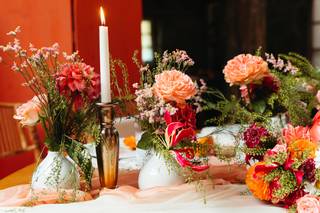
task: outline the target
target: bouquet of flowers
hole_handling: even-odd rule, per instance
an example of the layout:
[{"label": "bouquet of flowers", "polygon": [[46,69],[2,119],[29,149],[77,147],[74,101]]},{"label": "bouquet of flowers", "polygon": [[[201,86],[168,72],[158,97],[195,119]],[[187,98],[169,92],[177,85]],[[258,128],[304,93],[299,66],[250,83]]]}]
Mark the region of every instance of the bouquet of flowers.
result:
[{"label": "bouquet of flowers", "polygon": [[218,98],[219,100],[217,104],[213,104],[212,108],[221,112],[221,117],[218,119],[220,123],[227,122],[251,123],[255,121],[261,122],[280,113],[286,113],[291,123],[295,125],[309,125],[311,122],[313,109],[317,108],[319,104],[320,75],[318,70],[312,66],[307,59],[295,53],[290,53],[287,55],[280,54],[276,59],[273,54],[265,53],[264,59],[259,49],[255,55],[247,54],[241,54],[228,61],[223,70],[226,82],[231,86],[235,86],[239,88],[240,94],[240,100],[233,95],[229,101],[220,92]]},{"label": "bouquet of flowers", "polygon": [[135,59],[135,61],[140,68],[141,78],[140,82],[133,85],[135,89],[137,109],[139,114],[135,117],[144,133],[138,143],[137,147],[142,149],[151,150],[166,155],[168,160],[172,155],[181,167],[188,167],[195,171],[202,171],[209,167],[203,164],[200,159],[197,151],[200,145],[197,141],[195,132],[196,124],[196,114],[202,110],[202,105],[204,102],[201,96],[206,90],[206,85],[203,80],[200,81],[201,87],[189,77],[185,72],[188,68],[194,64],[193,60],[189,57],[185,51],[177,50],[170,53],[166,51],[162,57],[156,54],[156,68],[150,69],[149,65],[145,66],[141,66]]},{"label": "bouquet of flowers", "polygon": [[60,56],[59,45],[55,44],[51,47],[45,47],[38,49],[31,44],[28,49],[23,49],[17,37],[17,33],[21,31],[19,26],[13,31],[7,34],[14,37],[14,41],[0,47],[1,50],[11,56],[13,60],[11,69],[15,72],[19,73],[25,80],[24,86],[29,87],[35,95],[31,100],[17,108],[15,119],[19,120],[22,125],[35,125],[40,122],[45,132],[45,143],[49,151],[67,153],[80,168],[87,182],[90,183],[92,174],[91,156],[82,144],[87,141],[89,137],[98,137],[99,131],[97,127],[96,108],[95,103],[98,99],[100,95],[100,86],[99,75],[95,73],[93,67],[85,64],[76,52],[71,55],[63,54],[63,58]]},{"label": "bouquet of flowers", "polygon": [[245,131],[244,135],[246,146],[250,148],[252,152],[247,152],[247,159],[255,159],[255,162],[250,162],[251,166],[248,170],[246,178],[246,183],[249,189],[255,197],[262,200],[269,201],[275,204],[281,204],[288,208],[294,212],[319,212],[320,206],[320,153],[317,145],[319,132],[315,130],[319,128],[319,117],[320,113],[318,112],[311,127],[295,126],[289,125],[282,130],[281,134],[276,135],[269,132],[263,127],[253,124]]}]

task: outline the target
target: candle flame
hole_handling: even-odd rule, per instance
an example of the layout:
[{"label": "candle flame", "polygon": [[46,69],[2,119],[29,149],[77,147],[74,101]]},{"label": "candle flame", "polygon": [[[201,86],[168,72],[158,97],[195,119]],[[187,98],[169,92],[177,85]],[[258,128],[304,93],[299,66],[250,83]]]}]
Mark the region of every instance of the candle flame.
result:
[{"label": "candle flame", "polygon": [[105,16],[104,11],[102,6],[100,6],[100,16],[101,24],[104,25],[105,25],[106,20],[105,22]]}]

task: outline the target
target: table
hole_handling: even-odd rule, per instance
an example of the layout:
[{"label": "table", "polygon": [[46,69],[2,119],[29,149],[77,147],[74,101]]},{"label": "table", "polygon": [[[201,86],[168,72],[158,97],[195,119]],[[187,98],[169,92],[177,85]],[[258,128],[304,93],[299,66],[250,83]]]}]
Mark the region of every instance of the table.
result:
[{"label": "table", "polygon": [[[0,208],[0,212],[14,212],[35,213],[40,212],[53,213],[74,212],[81,213],[118,212],[116,213],[125,212],[136,213],[147,212],[169,212],[186,213],[191,212],[204,213],[215,212],[228,213],[243,212],[243,213],[260,211],[258,213],[281,212],[286,212],[286,210],[260,201],[251,196],[248,192],[245,185],[239,184],[216,185],[213,187],[212,183],[207,181],[203,183],[206,189],[205,204],[203,193],[196,191],[195,185],[191,184],[187,184],[171,187],[159,187],[147,190],[141,191],[136,188],[137,178],[138,171],[121,171],[119,175],[119,183],[120,187],[115,190],[109,190],[105,189],[101,192],[101,196],[94,200],[75,203],[41,205],[33,207],[28,207]],[[34,165],[30,165],[6,177],[0,181],[0,186],[4,187],[10,184],[25,183],[29,183],[31,175]],[[234,175],[225,169],[222,171],[222,166],[211,169],[223,178],[231,177]]]}]

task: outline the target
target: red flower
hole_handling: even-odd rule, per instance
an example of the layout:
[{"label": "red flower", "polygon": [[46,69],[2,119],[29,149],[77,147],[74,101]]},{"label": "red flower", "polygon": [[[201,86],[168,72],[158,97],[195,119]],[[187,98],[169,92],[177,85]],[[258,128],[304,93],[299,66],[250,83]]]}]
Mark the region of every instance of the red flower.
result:
[{"label": "red flower", "polygon": [[196,133],[195,132],[191,127],[187,127],[187,126],[180,122],[171,122],[167,127],[165,133],[165,145],[167,149],[171,149],[171,153],[174,154],[176,160],[179,164],[180,166],[184,167],[188,167],[197,172],[203,171],[209,168],[209,166],[207,165],[198,165],[191,161],[194,157],[194,149],[192,148],[187,148],[175,149],[175,148],[182,140],[187,139],[191,140],[190,139],[194,138]]},{"label": "red flower", "polygon": [[165,112],[164,116],[165,122],[166,120],[167,125],[173,122],[180,122],[184,124],[184,125],[195,129],[196,127],[196,113],[194,109],[190,105],[186,105],[182,108],[178,108],[177,112],[175,114],[171,115],[170,114],[168,111]]},{"label": "red flower", "polygon": [[264,77],[263,81],[263,85],[267,88],[273,92],[277,93],[280,87],[280,83],[278,79],[273,76],[269,75],[265,77]]},{"label": "red flower", "polygon": [[67,63],[62,66],[60,70],[55,76],[57,89],[59,90],[59,93],[65,96],[70,99],[74,99],[77,109],[84,102],[83,98],[87,98],[91,101],[97,99],[100,95],[100,86],[99,75],[95,73],[92,67],[83,63]]},{"label": "red flower", "polygon": [[314,159],[310,159],[306,160],[300,167],[299,170],[303,171],[304,173],[304,179],[305,177],[308,181],[313,182],[315,181],[315,177],[316,171],[315,163]]},{"label": "red flower", "polygon": [[287,208],[291,206],[296,203],[297,200],[307,194],[303,189],[299,189],[293,192],[283,201]]}]

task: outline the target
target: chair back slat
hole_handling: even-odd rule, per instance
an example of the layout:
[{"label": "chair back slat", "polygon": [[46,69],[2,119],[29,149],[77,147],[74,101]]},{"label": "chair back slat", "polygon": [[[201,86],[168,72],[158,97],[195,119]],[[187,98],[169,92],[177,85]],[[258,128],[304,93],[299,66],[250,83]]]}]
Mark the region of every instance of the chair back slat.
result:
[{"label": "chair back slat", "polygon": [[[18,104],[0,103],[0,157],[5,157],[5,156],[17,154],[17,153],[26,151],[35,150],[35,154],[40,152],[38,150],[39,144],[38,138],[33,134],[36,134],[36,127],[22,127],[13,117],[14,113],[15,115],[16,108],[20,105]],[[31,141],[28,144],[27,139],[25,132],[29,132],[27,134],[32,136],[27,138]],[[27,128],[27,131],[24,131],[24,128]]]}]

